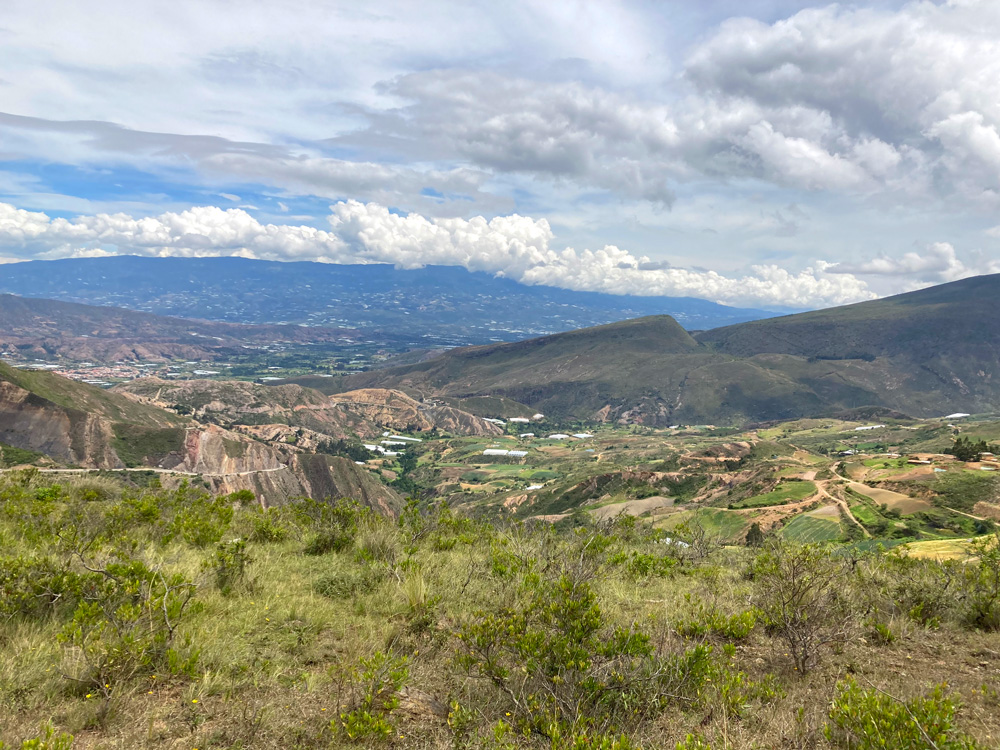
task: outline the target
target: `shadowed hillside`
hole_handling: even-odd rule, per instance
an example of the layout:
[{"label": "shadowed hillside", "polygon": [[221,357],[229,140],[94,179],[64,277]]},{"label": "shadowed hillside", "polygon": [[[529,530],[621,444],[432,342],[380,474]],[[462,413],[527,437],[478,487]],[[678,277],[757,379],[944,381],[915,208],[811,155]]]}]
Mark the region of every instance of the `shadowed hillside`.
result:
[{"label": "shadowed hillside", "polygon": [[448,398],[503,397],[555,416],[653,424],[688,423],[721,423],[794,418],[868,406],[885,407],[921,417],[957,411],[980,413],[1000,410],[1000,381],[992,377],[1000,368],[1000,334],[991,326],[1000,293],[1000,276],[986,276],[862,304],[741,324],[690,336],[669,316],[656,316],[515,343],[453,350],[427,362],[356,375],[336,384],[340,388],[393,387]]}]

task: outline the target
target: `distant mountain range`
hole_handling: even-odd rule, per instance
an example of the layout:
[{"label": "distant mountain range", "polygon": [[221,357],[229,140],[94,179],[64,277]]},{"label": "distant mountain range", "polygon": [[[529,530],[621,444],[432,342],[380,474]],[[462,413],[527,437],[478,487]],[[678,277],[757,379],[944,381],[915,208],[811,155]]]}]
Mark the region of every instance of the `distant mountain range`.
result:
[{"label": "distant mountain range", "polygon": [[734,308],[694,298],[622,296],[526,285],[485,273],[473,273],[457,267],[432,266],[404,271],[389,265],[340,265],[305,262],[273,262],[233,258],[154,258],[123,256],[106,258],[35,261],[4,265],[0,271],[0,291],[24,296],[117,307],[165,315],[228,322],[261,324],[288,323],[357,329],[402,339],[411,346],[463,345],[515,340],[650,315],[669,314],[688,330],[704,330],[772,316],[778,313],[763,310]]},{"label": "distant mountain range", "polygon": [[309,327],[294,325],[244,325],[175,318],[130,310],[0,294],[0,354],[26,358],[88,360],[103,362],[175,359],[212,359],[228,356],[238,347],[286,342],[293,344],[336,344],[357,335],[352,329]]},{"label": "distant mountain range", "polygon": [[474,397],[480,405],[491,399],[497,415],[528,407],[559,417],[654,424],[705,423],[729,424],[800,417],[871,406],[888,408],[922,418],[957,412],[983,413],[1000,411],[1000,328],[995,324],[1000,307],[1000,275],[977,277],[876,301],[729,326],[691,335],[669,316],[655,316],[507,344],[455,349],[427,361],[328,381],[327,388],[391,387],[463,403]]}]

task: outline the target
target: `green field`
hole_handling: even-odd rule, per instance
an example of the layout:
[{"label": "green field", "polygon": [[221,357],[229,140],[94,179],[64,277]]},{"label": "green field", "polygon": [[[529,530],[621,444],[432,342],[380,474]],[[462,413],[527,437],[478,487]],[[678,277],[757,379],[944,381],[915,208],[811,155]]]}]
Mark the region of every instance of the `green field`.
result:
[{"label": "green field", "polygon": [[749,524],[748,520],[741,515],[724,510],[704,508],[691,511],[685,511],[670,515],[659,525],[666,529],[674,529],[684,524],[691,525],[700,525],[711,536],[718,537],[724,540],[737,540]]},{"label": "green field", "polygon": [[883,520],[882,516],[865,503],[858,503],[850,506],[851,512],[858,521],[867,527],[877,524]]},{"label": "green field", "polygon": [[816,492],[816,487],[814,483],[809,481],[798,481],[794,482],[784,482],[771,492],[755,496],[739,502],[732,504],[731,508],[740,509],[780,505],[803,500]]},{"label": "green field", "polygon": [[785,538],[796,542],[805,543],[831,541],[841,538],[841,528],[839,522],[806,515],[801,515],[796,517],[780,530],[780,534]]}]

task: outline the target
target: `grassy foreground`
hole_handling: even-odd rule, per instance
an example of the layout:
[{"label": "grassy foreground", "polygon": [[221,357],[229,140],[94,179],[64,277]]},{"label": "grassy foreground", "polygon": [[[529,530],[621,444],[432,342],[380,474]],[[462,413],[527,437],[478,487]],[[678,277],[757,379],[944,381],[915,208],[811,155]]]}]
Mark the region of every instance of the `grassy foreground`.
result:
[{"label": "grassy foreground", "polygon": [[512,748],[989,748],[1000,738],[1000,548],[991,537],[974,541],[962,559],[948,561],[767,539],[758,547],[723,547],[695,523],[664,532],[632,518],[563,530],[549,525],[474,521],[440,507],[410,506],[399,520],[384,519],[346,501],[261,510],[248,492],[215,498],[193,489],[128,488],[92,477],[55,484],[29,469],[0,477],[0,740],[15,748],[315,748],[342,747]]}]

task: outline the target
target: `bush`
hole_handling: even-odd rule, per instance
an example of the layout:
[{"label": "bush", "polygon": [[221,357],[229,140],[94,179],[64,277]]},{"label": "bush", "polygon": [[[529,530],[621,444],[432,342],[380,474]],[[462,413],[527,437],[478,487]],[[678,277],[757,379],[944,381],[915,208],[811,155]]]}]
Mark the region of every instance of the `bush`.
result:
[{"label": "bush", "polygon": [[201,548],[217,544],[228,529],[233,519],[234,511],[232,506],[224,496],[211,499],[205,496],[202,502],[196,502],[179,510],[174,520],[174,532],[179,535],[190,545]]},{"label": "bush", "polygon": [[964,623],[970,627],[991,632],[1000,630],[1000,534],[975,540],[969,551],[978,558],[978,564],[967,564],[963,570],[964,577],[965,609],[963,616]]},{"label": "bush", "polygon": [[37,620],[62,613],[72,612],[88,591],[93,589],[95,583],[93,575],[76,573],[59,566],[49,558],[19,558],[0,558],[0,620],[19,618]]},{"label": "bush", "polygon": [[758,555],[751,566],[751,574],[756,586],[757,605],[768,628],[784,640],[797,670],[804,674],[816,664],[823,646],[846,639],[853,619],[843,590],[849,579],[849,570],[842,559],[835,558],[816,545],[790,546],[776,541]]},{"label": "bush", "polygon": [[402,551],[402,547],[397,530],[384,521],[371,518],[360,526],[357,538],[357,553],[360,560],[383,562],[389,565],[394,565]]},{"label": "bush", "polygon": [[290,531],[288,526],[281,518],[278,511],[268,508],[255,513],[250,516],[250,530],[247,535],[250,541],[258,543],[279,543],[284,541],[288,538]]},{"label": "bush", "polygon": [[[24,740],[20,745],[20,750],[71,750],[74,739],[73,735],[66,733],[61,733],[57,734],[55,729],[50,722],[41,731],[36,737]],[[0,750],[6,750],[6,745],[0,741]]]},{"label": "bush", "polygon": [[709,607],[699,600],[695,603],[691,595],[685,596],[689,603],[694,605],[695,613],[689,618],[678,621],[675,626],[676,633],[686,638],[701,638],[709,636],[717,636],[729,640],[741,640],[746,638],[752,633],[760,617],[759,611],[755,609],[747,610],[730,615],[726,615],[713,606]]},{"label": "bush", "polygon": [[86,593],[74,612],[72,620],[60,632],[58,640],[66,645],[67,673],[75,673],[74,681],[90,688],[108,698],[113,687],[140,674],[152,674],[158,671],[190,671],[196,655],[187,661],[180,660],[173,648],[174,636],[195,592],[195,585],[177,575],[167,576],[139,561],[109,563],[104,569],[94,570],[96,584]]},{"label": "bush", "polygon": [[372,657],[360,660],[360,666],[354,670],[356,695],[351,709],[340,715],[341,728],[350,740],[388,739],[392,732],[389,715],[399,704],[398,692],[408,678],[409,672],[406,658],[394,657],[378,651]]},{"label": "bush", "polygon": [[320,555],[348,550],[354,544],[360,524],[372,515],[370,510],[351,500],[340,500],[335,503],[322,502],[306,498],[297,503],[293,509],[303,524],[316,530],[303,551],[309,555]]},{"label": "bush", "polygon": [[216,585],[224,596],[228,596],[236,589],[250,586],[246,568],[251,564],[252,560],[246,548],[246,540],[236,539],[228,542],[218,544],[215,553],[203,566],[213,572]]},{"label": "bush", "polygon": [[360,570],[350,569],[342,569],[321,577],[316,582],[314,588],[321,595],[333,599],[349,598],[360,592],[372,590],[385,581],[388,572],[382,567],[371,565],[364,565]]},{"label": "bush", "polygon": [[829,714],[829,721],[824,728],[825,737],[838,746],[859,750],[975,750],[981,746],[955,729],[954,721],[959,705],[958,701],[946,695],[944,685],[937,685],[929,695],[905,703],[875,689],[863,690],[852,677],[839,684],[841,691],[835,699]]}]

